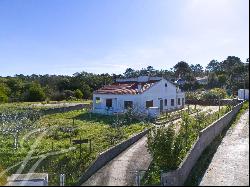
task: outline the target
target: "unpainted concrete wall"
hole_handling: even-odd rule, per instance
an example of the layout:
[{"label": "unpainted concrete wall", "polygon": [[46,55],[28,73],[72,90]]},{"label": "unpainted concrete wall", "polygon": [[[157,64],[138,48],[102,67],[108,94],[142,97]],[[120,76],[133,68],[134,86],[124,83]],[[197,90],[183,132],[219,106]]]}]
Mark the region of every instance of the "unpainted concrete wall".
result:
[{"label": "unpainted concrete wall", "polygon": [[122,152],[145,135],[147,134],[150,129],[148,129],[128,139],[102,153],[97,158],[86,171],[80,178],[77,185],[81,185],[82,184],[96,172],[114,158]]},{"label": "unpainted concrete wall", "polygon": [[229,112],[216,121],[206,128],[201,131],[200,132],[199,137],[194,144],[183,161],[180,165],[177,170],[169,172],[162,174],[162,184],[165,186],[179,186],[183,185],[187,178],[191,170],[192,169],[202,153],[211,142],[221,133],[223,129],[229,125],[231,120],[234,118],[240,109],[243,103],[241,103],[236,106]]}]

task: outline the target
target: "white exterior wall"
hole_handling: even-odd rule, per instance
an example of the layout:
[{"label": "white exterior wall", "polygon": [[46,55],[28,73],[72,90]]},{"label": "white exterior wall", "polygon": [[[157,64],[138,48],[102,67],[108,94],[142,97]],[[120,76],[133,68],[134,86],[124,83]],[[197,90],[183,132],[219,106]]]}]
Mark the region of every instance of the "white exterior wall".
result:
[{"label": "white exterior wall", "polygon": [[[153,107],[159,107],[160,109],[160,101],[162,98],[163,102],[163,111],[165,110],[178,108],[182,107],[182,98],[186,98],[184,93],[179,91],[178,93],[176,90],[176,86],[164,79],[160,80],[162,81],[157,82],[151,87],[147,90],[141,94],[134,95],[126,94],[122,95],[108,94],[94,94],[93,97],[93,112],[100,113],[107,113],[106,109],[105,111],[106,105],[106,99],[112,99],[112,102],[113,112],[124,112],[124,101],[133,101],[133,107],[137,107],[135,108],[140,111],[145,113],[147,112],[146,105],[146,101],[154,100],[153,101]],[[101,101],[99,105],[95,104],[95,97],[100,97]],[[179,97],[181,101],[180,105],[177,104],[177,100]],[[174,106],[171,106],[171,99],[174,99]],[[167,106],[165,106],[165,99],[167,99]],[[165,84],[167,84],[167,87],[165,87]]]},{"label": "white exterior wall", "polygon": [[[240,99],[244,99],[244,89],[239,89],[238,92],[238,98]],[[249,89],[245,89],[245,99],[248,100],[249,100]]]}]

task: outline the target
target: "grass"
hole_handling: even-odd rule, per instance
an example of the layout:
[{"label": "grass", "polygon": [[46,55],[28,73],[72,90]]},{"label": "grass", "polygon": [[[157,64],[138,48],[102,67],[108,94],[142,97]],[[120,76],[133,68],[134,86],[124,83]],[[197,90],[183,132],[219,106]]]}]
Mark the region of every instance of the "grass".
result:
[{"label": "grass", "polygon": [[[46,106],[46,104],[55,104],[72,103],[78,103],[89,104],[93,101],[91,100],[78,100],[70,101],[62,100],[64,101],[59,101],[37,102],[20,102],[8,103],[4,103],[0,104],[0,113],[5,111],[16,110],[20,110],[24,108],[31,107],[33,109],[35,109],[40,110],[38,109],[53,108],[50,106]],[[34,104],[41,104],[43,105],[35,106],[31,106]],[[64,106],[59,106],[62,107]]]},{"label": "grass", "polygon": [[[199,126],[199,128],[197,128],[195,117],[193,117],[189,115],[190,120],[188,126],[188,143],[187,148],[181,150],[181,154],[177,156],[180,158],[176,164],[178,166],[179,164],[186,155],[188,151],[192,146],[198,136],[200,130],[203,129],[209,125],[213,122],[218,119],[218,117],[223,115],[228,112],[229,108],[224,106],[222,107],[221,107],[220,111],[217,111],[210,114],[209,110],[206,112],[200,112],[200,114],[204,114],[202,121]],[[143,179],[142,180],[142,184],[147,185],[160,185],[160,176],[161,170],[160,172],[161,167],[157,165],[154,159],[153,160],[150,166]],[[175,130],[176,136],[176,137],[180,135],[183,136],[182,139],[184,142],[185,134],[181,134],[178,129],[176,132]],[[178,123],[174,125],[174,127],[183,125],[183,119],[181,119]],[[170,169],[169,168],[165,168],[164,172],[168,172],[166,171]],[[172,150],[173,147],[168,148]]]},{"label": "grass", "polygon": [[227,128],[223,130],[221,134],[217,137],[215,139],[203,152],[196,164],[191,171],[184,185],[187,186],[198,186],[201,180],[210,164],[213,157],[227,132],[227,131],[230,127],[234,128],[241,116],[249,107],[249,102],[244,102],[239,112]]},{"label": "grass", "polygon": [[[36,172],[45,172],[49,173],[49,180],[50,185],[58,185],[59,174],[64,173],[66,176],[66,185],[74,185],[90,164],[100,153],[128,138],[135,134],[136,134],[151,126],[150,124],[145,123],[134,120],[130,122],[128,121],[123,125],[116,128],[113,126],[116,121],[116,116],[106,116],[98,114],[90,114],[85,110],[73,110],[75,111],[45,115],[44,115],[32,125],[37,129],[42,129],[39,131],[35,132],[28,137],[23,139],[25,135],[29,132],[29,128],[20,133],[19,138],[19,143],[23,142],[20,147],[16,150],[13,149],[13,143],[14,141],[12,135],[4,135],[0,133],[0,172],[21,161],[26,157],[29,151],[33,150],[32,157],[35,157],[40,155],[74,147],[76,149],[74,150],[54,156],[49,156],[42,160],[35,171]],[[72,139],[92,139],[92,151],[89,150],[89,144],[82,144],[82,156],[80,159],[79,149],[79,145],[72,145]],[[9,176],[17,170],[21,166],[19,164],[0,178],[0,183],[1,185],[5,184],[7,175]],[[23,173],[29,172],[29,169],[40,159],[36,158],[32,158],[24,168]],[[36,142],[46,128],[51,128],[40,140],[35,148],[31,149],[32,145]],[[19,107],[28,106],[25,104],[16,105],[12,106],[8,103],[8,110],[18,110]],[[125,116],[120,116],[119,119],[125,120]]]}]

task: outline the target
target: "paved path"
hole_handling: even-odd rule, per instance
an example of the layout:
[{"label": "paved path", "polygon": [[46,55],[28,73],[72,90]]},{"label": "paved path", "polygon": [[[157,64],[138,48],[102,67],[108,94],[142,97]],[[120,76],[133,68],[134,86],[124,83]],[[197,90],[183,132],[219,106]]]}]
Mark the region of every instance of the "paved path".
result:
[{"label": "paved path", "polygon": [[241,117],[239,121],[235,127],[231,127],[228,131],[226,135],[223,139],[221,144],[218,148],[209,166],[200,183],[200,186],[248,186],[249,184],[249,110],[247,110]]},{"label": "paved path", "polygon": [[146,146],[147,144],[147,137],[145,136],[138,141],[132,145],[102,168],[88,179],[83,185],[83,186],[88,185],[111,186],[131,185],[135,185],[135,173],[132,173],[138,170],[147,170],[152,160],[151,156],[147,150]]},{"label": "paved path", "polygon": [[[93,175],[83,184],[82,183],[83,186],[88,185],[112,186],[131,185],[135,185],[135,173],[133,173],[137,170],[147,170],[152,160],[152,156],[150,154],[147,150],[147,136],[145,136],[132,145],[103,167],[100,169]],[[179,120],[175,120],[172,122],[177,123],[180,119]],[[208,109],[207,108],[203,109],[204,111]],[[166,126],[170,124],[168,122],[168,124]]]}]

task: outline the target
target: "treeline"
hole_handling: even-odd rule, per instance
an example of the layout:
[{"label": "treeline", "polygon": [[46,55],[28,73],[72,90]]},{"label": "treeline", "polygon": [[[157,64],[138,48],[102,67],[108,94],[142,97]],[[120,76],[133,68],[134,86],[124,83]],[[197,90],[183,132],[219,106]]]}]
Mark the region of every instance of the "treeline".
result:
[{"label": "treeline", "polygon": [[[240,58],[233,56],[229,56],[221,62],[214,60],[210,61],[208,65],[204,68],[199,64],[193,64],[189,65],[187,62],[181,61],[169,70],[157,70],[150,66],[143,68],[140,70],[135,70],[131,68],[127,68],[123,74],[96,74],[84,72],[76,72],[73,76],[55,75],[38,75],[34,74],[26,76],[22,74],[11,77],[10,76],[4,77],[0,77],[0,103],[5,102],[33,101],[56,100],[54,101],[66,100],[87,99],[91,99],[93,91],[98,89],[104,85],[114,82],[116,78],[126,78],[135,77],[143,75],[158,76],[163,77],[169,80],[174,81],[181,79],[186,82],[180,86],[183,90],[195,90],[201,88],[209,89],[214,88],[222,88],[226,90],[230,90],[233,92],[240,88],[249,88],[249,58],[243,63]],[[197,84],[196,77],[203,77],[208,75],[208,85]]]}]

